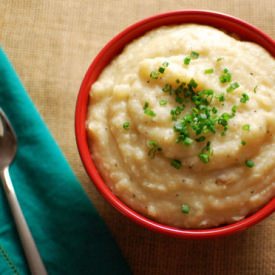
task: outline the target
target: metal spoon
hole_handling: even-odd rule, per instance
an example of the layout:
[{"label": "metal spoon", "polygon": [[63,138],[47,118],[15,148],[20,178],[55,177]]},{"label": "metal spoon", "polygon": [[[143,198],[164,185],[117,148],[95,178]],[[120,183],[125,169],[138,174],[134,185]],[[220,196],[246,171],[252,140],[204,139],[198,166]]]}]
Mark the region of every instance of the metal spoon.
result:
[{"label": "metal spoon", "polygon": [[15,133],[11,125],[2,109],[0,107],[0,175],[6,195],[8,201],[11,209],[23,248],[30,270],[33,275],[46,275],[47,273],[40,256],[32,236],[22,212],[15,193],[10,177],[9,172],[9,166],[13,160],[15,156],[17,148],[17,141]]}]

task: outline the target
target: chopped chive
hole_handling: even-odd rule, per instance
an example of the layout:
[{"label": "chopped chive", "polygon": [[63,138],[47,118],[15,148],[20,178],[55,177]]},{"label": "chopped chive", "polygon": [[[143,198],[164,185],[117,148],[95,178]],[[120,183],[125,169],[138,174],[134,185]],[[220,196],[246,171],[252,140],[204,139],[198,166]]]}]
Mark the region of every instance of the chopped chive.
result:
[{"label": "chopped chive", "polygon": [[189,87],[196,88],[198,85],[196,81],[192,78],[189,82],[188,85]]},{"label": "chopped chive", "polygon": [[221,136],[225,136],[226,134],[227,129],[228,131],[228,125],[227,125],[225,126],[224,127],[224,128],[222,132],[221,131]]},{"label": "chopped chive", "polygon": [[199,155],[199,159],[204,163],[208,163],[210,160],[210,155],[214,154],[213,153],[213,151],[210,146],[211,146],[211,144],[209,140],[204,148],[203,147],[200,154]]},{"label": "chopped chive", "polygon": [[175,99],[177,103],[178,103],[182,104],[184,101],[184,99],[178,96],[175,98]]},{"label": "chopped chive", "polygon": [[168,101],[164,99],[161,99],[159,102],[160,106],[164,106],[167,105]]},{"label": "chopped chive", "polygon": [[209,161],[209,155],[205,153],[200,153],[199,156],[200,160],[204,163],[208,163]]},{"label": "chopped chive", "polygon": [[213,68],[211,68],[204,70],[204,73],[207,74],[211,74],[215,71],[214,70]]},{"label": "chopped chive", "polygon": [[192,51],[190,55],[192,59],[198,59],[199,57],[199,53],[194,51]]},{"label": "chopped chive", "polygon": [[253,90],[254,93],[258,92],[257,91],[258,86],[256,85]]},{"label": "chopped chive", "polygon": [[181,207],[181,209],[182,213],[187,214],[189,214],[190,210],[190,209],[189,205],[185,204],[184,203]]},{"label": "chopped chive", "polygon": [[150,74],[150,78],[154,79],[158,79],[159,75],[159,72],[157,71],[152,71]]},{"label": "chopped chive", "polygon": [[191,138],[187,137],[185,137],[185,139],[183,141],[184,144],[186,145],[190,145],[194,142],[193,141]]},{"label": "chopped chive", "polygon": [[154,117],[156,116],[156,113],[150,109],[146,109],[145,108],[144,113],[149,116]]},{"label": "chopped chive", "polygon": [[185,56],[183,63],[186,65],[190,64],[191,59],[188,55],[186,58]]},{"label": "chopped chive", "polygon": [[205,139],[205,136],[201,136],[195,140],[198,142],[202,142],[205,141],[206,137]]},{"label": "chopped chive", "polygon": [[237,106],[235,105],[233,105],[231,109],[233,115],[234,114],[235,114],[237,110]]},{"label": "chopped chive", "polygon": [[162,151],[162,149],[155,140],[151,140],[147,142],[147,146],[149,147],[148,156],[153,159],[154,158],[156,153]]},{"label": "chopped chive", "polygon": [[220,82],[223,83],[230,82],[231,80],[231,74],[227,68],[225,68],[219,78]]},{"label": "chopped chive", "polygon": [[254,167],[255,165],[255,163],[251,160],[246,160],[245,163],[246,166],[250,168]]},{"label": "chopped chive", "polygon": [[243,93],[241,98],[240,101],[241,103],[245,103],[249,100],[249,96],[247,94]]},{"label": "chopped chive", "polygon": [[237,109],[237,105],[233,105],[231,109],[231,118],[232,118],[236,115]]},{"label": "chopped chive", "polygon": [[178,117],[182,112],[184,109],[184,107],[182,106],[177,106],[176,108],[172,109],[171,109],[170,113],[173,121],[176,121]]},{"label": "chopped chive", "polygon": [[154,140],[149,140],[147,144],[148,144],[148,147],[153,148],[151,147],[156,147],[157,146],[157,142]]},{"label": "chopped chive", "polygon": [[143,108],[144,110],[148,108],[149,107],[149,103],[147,102],[145,102]]},{"label": "chopped chive", "polygon": [[251,130],[250,129],[250,125],[248,124],[246,124],[242,126],[242,130],[247,131]]},{"label": "chopped chive", "polygon": [[222,58],[224,57],[219,57],[219,59],[218,57],[216,61],[219,62],[224,59]]},{"label": "chopped chive", "polygon": [[130,126],[130,122],[127,121],[123,123],[123,128],[126,130],[128,130]]},{"label": "chopped chive", "polygon": [[162,89],[163,92],[167,92],[171,93],[172,89],[172,86],[171,85],[166,83],[164,87]]},{"label": "chopped chive", "polygon": [[239,87],[240,86],[238,82],[234,82],[229,85],[229,87],[225,90],[229,93],[233,91]]},{"label": "chopped chive", "polygon": [[163,74],[165,72],[165,68],[163,67],[159,67],[158,71],[160,71],[158,72]]},{"label": "chopped chive", "polygon": [[226,126],[228,125],[228,122],[231,117],[232,119],[232,117],[228,112],[227,114],[226,112],[222,114],[218,119],[218,124],[219,124],[225,127]]},{"label": "chopped chive", "polygon": [[214,91],[210,89],[205,89],[207,90],[203,90],[199,93],[202,95],[211,96],[214,94]]},{"label": "chopped chive", "polygon": [[184,131],[187,129],[185,129],[185,125],[182,123],[180,122],[182,121],[177,121],[174,125],[174,130],[175,132],[179,132],[183,134],[181,135],[184,135],[185,138],[186,134]]},{"label": "chopped chive", "polygon": [[244,145],[242,146],[246,145],[246,141],[243,141],[242,139],[241,144],[242,145]]},{"label": "chopped chive", "polygon": [[145,114],[152,117],[156,116],[156,113],[152,110],[149,108],[149,103],[147,102],[146,101],[143,107],[144,113]]},{"label": "chopped chive", "polygon": [[225,98],[224,94],[220,94],[218,97],[218,99],[220,102],[224,102],[225,100]]},{"label": "chopped chive", "polygon": [[182,164],[180,160],[175,159],[171,160],[170,164],[172,164],[170,165],[177,169],[180,169],[182,166]]},{"label": "chopped chive", "polygon": [[212,113],[215,114],[217,114],[218,110],[216,107],[213,107],[212,109]]}]

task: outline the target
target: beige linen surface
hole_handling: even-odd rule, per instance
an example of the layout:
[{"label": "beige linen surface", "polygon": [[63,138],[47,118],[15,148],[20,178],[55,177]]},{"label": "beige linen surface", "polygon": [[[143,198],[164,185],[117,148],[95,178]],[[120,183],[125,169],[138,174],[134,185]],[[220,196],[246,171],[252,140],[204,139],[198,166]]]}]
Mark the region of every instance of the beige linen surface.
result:
[{"label": "beige linen surface", "polygon": [[274,214],[263,222],[244,232],[236,235],[224,238],[211,240],[183,240],[175,239],[150,232],[134,224],[126,219],[105,202],[92,185],[83,168],[76,147],[74,135],[74,111],[76,99],[81,81],[91,61],[104,44],[125,27],[144,17],[165,11],[190,8],[210,9],[231,14],[252,23],[263,30],[275,39],[275,0],[269,0],[235,0],[229,1],[211,0],[175,0],[171,1],[163,0],[129,1],[101,0],[0,0],[0,42],[6,52],[9,56],[29,93],[87,192],[108,225],[132,269],[134,274],[245,274],[269,275],[275,274],[275,218]]}]

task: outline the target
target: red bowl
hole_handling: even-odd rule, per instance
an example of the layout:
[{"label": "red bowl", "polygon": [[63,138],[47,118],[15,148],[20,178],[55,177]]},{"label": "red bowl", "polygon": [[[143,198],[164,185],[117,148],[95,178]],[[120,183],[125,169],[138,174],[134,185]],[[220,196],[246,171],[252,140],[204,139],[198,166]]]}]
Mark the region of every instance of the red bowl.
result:
[{"label": "red bowl", "polygon": [[238,35],[241,40],[252,41],[264,47],[271,55],[275,57],[275,41],[259,29],[237,18],[217,12],[200,10],[185,10],[181,11],[173,11],[153,16],[142,20],[130,26],[114,37],[98,54],[90,66],[82,82],[77,100],[75,114],[75,132],[79,153],[85,168],[88,174],[99,191],[108,202],[120,212],[133,221],[153,231],[166,234],[175,237],[200,239],[205,238],[223,236],[231,234],[245,229],[257,223],[275,211],[275,197],[262,208],[255,213],[238,222],[224,226],[207,229],[184,229],[168,226],[151,220],[130,208],[111,192],[107,185],[105,184],[96,167],[91,155],[88,145],[86,129],[86,124],[87,110],[91,85],[94,83],[105,66],[109,64],[112,59],[122,51],[125,45],[129,43],[134,39],[155,28],[165,25],[188,23],[195,23],[209,25]]}]

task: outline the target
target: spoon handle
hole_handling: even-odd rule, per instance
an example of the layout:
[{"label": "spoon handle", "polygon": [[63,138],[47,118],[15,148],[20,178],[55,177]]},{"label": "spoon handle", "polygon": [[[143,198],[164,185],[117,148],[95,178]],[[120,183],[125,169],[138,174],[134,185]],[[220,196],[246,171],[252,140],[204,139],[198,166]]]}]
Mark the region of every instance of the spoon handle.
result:
[{"label": "spoon handle", "polygon": [[24,252],[32,275],[47,275],[47,272],[42,261],[28,226],[24,217],[20,206],[15,193],[9,173],[8,166],[2,171],[0,173],[0,178],[1,178],[6,195],[8,201],[14,218],[17,230],[19,234]]}]

